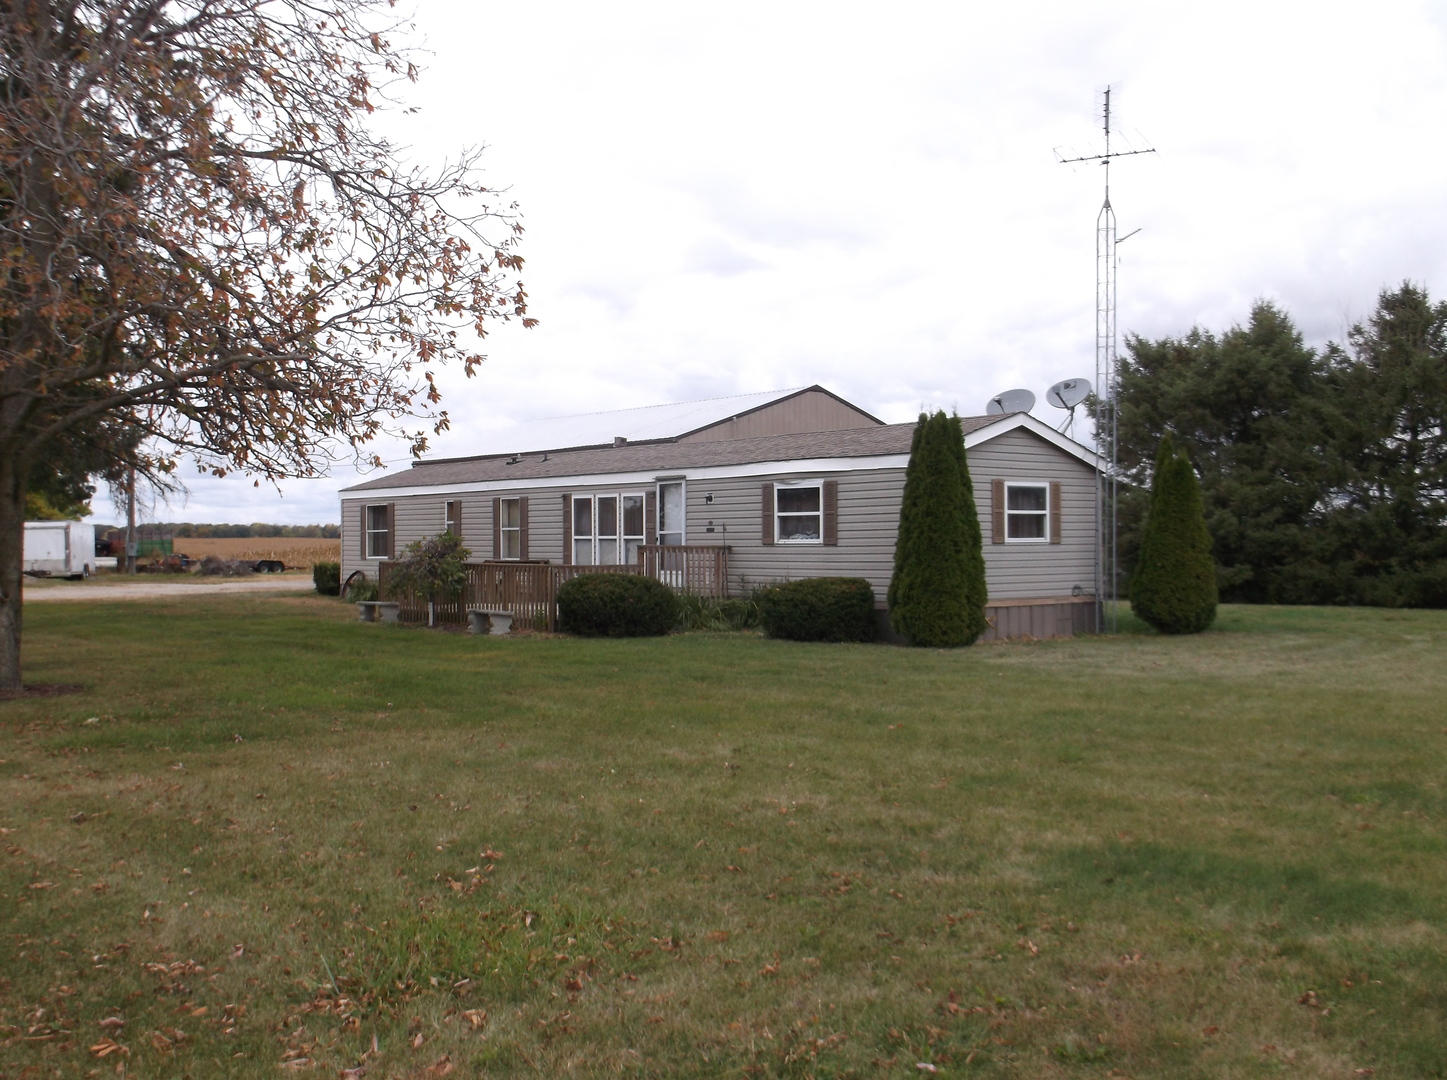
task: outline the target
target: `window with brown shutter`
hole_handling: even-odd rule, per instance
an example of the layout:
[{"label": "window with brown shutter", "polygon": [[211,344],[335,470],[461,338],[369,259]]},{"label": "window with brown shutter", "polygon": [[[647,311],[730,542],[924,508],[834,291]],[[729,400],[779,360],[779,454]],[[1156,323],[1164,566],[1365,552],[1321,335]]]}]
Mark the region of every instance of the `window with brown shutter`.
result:
[{"label": "window with brown shutter", "polygon": [[657,489],[651,489],[645,492],[645,511],[644,516],[645,544],[651,546],[657,544]]},{"label": "window with brown shutter", "polygon": [[572,518],[572,496],[565,493],[562,497],[563,511],[563,541],[562,564],[567,565],[572,565],[573,541]]},{"label": "window with brown shutter", "polygon": [[461,513],[461,501],[449,500],[444,503],[444,533],[449,533],[460,538],[462,534]]},{"label": "window with brown shutter", "polygon": [[368,508],[364,503],[360,508],[360,554],[363,559],[367,558],[369,554],[368,541]]},{"label": "window with brown shutter", "polygon": [[529,500],[527,496],[523,496],[518,499],[519,505],[518,517],[519,521],[519,558],[526,561],[529,557],[529,526],[528,522]]},{"label": "window with brown shutter", "polygon": [[501,559],[502,555],[501,530],[502,520],[501,497],[494,497],[492,501],[492,559],[496,561]]},{"label": "window with brown shutter", "polygon": [[1062,529],[1061,486],[1060,482],[1050,482],[1049,487],[1049,522],[1050,544],[1062,544]]},{"label": "window with brown shutter", "polygon": [[992,524],[991,543],[996,544],[1005,544],[1006,534],[1005,484],[1004,479],[992,479],[991,484],[991,520]]},{"label": "window with brown shutter", "polygon": [[762,487],[762,508],[761,541],[764,545],[773,545],[775,540],[775,484],[766,482]]},{"label": "window with brown shutter", "polygon": [[838,546],[838,480],[827,480],[822,483],[823,493],[823,508],[822,541],[825,546]]}]

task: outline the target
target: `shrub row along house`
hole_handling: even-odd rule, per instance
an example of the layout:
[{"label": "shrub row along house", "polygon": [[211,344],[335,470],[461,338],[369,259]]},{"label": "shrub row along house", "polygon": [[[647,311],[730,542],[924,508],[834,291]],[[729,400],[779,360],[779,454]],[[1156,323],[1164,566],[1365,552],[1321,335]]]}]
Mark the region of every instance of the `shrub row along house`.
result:
[{"label": "shrub row along house", "polygon": [[[404,473],[378,477],[342,491],[342,575],[380,579],[383,565],[408,543],[449,529],[462,536],[475,561],[577,567],[637,566],[675,586],[715,595],[746,595],[757,586],[807,577],[854,576],[869,580],[882,612],[891,574],[906,467],[915,424],[885,424],[820,386],[796,390],[556,419],[525,427],[519,437],[531,451],[419,462]],[[1094,627],[1095,454],[1024,412],[962,420],[985,546],[991,637],[1070,635]]]}]

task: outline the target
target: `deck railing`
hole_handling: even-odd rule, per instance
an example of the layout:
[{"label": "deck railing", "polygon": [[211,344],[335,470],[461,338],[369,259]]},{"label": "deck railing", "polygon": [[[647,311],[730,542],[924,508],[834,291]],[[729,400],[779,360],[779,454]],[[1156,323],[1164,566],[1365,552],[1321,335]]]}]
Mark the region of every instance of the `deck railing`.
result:
[{"label": "deck railing", "polygon": [[[565,565],[540,562],[488,561],[467,563],[467,580],[462,596],[433,602],[433,616],[439,624],[465,625],[467,609],[474,607],[510,611],[516,625],[542,630],[557,629],[557,593],[561,583],[576,576],[595,573],[642,574],[654,577],[680,592],[709,597],[725,597],[728,583],[728,548],[721,546],[643,545],[636,564],[610,565]],[[407,622],[427,622],[427,604],[414,596],[393,596],[389,589],[390,563],[384,561],[377,566],[380,594],[401,604],[400,618]]]}]

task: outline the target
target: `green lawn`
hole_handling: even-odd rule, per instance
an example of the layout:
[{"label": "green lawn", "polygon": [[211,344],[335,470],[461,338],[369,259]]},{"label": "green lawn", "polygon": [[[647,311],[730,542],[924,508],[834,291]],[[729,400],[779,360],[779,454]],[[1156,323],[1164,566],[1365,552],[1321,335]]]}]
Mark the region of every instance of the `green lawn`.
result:
[{"label": "green lawn", "polygon": [[574,1073],[673,1076],[921,1076],[1102,1077],[1447,1077],[1447,799],[1447,612],[1225,608],[1215,632],[1183,640],[1145,634],[931,653],[880,646],[809,646],[720,633],[651,640],[491,639],[359,623],[339,602],[300,596],[203,596],[163,603],[36,605],[25,612],[28,680],[86,684],[81,695],[0,703],[0,1076],[221,1076],[334,1075],[364,1065],[369,1078]]}]

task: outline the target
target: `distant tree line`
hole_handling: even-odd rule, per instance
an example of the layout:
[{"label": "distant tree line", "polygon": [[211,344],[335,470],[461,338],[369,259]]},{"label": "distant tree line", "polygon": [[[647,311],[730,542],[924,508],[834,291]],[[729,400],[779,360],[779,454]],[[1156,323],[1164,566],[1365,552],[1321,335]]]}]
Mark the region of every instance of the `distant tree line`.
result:
[{"label": "distant tree line", "polygon": [[1289,315],[1267,301],[1254,304],[1247,322],[1218,335],[1197,327],[1183,337],[1154,340],[1130,335],[1120,367],[1119,454],[1127,481],[1120,502],[1122,564],[1128,574],[1136,559],[1157,450],[1168,433],[1188,455],[1198,473],[1222,601],[1447,607],[1447,303],[1433,302],[1424,288],[1406,283],[1381,293],[1371,318],[1352,327],[1345,343],[1331,343],[1319,351],[1305,346]]},{"label": "distant tree line", "polygon": [[[282,525],[262,523],[238,524],[148,523],[143,526],[147,534],[167,533],[176,538],[312,538],[335,539],[340,537],[340,526],[335,524],[317,525]],[[121,531],[123,526],[98,526],[98,531]]]}]

